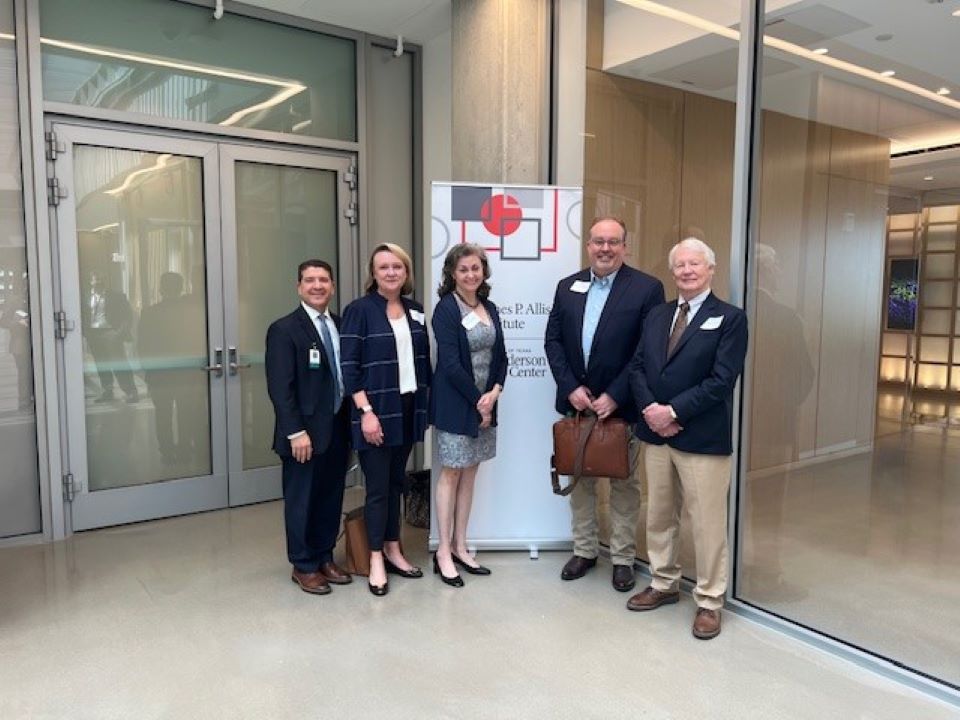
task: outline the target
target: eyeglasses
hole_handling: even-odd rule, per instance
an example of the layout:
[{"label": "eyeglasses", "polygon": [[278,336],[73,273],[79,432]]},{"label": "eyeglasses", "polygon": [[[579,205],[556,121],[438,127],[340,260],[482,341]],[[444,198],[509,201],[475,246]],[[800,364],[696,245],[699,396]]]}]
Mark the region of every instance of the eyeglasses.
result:
[{"label": "eyeglasses", "polygon": [[590,238],[589,243],[597,247],[601,247],[618,248],[624,244],[624,240],[620,239],[612,239]]}]

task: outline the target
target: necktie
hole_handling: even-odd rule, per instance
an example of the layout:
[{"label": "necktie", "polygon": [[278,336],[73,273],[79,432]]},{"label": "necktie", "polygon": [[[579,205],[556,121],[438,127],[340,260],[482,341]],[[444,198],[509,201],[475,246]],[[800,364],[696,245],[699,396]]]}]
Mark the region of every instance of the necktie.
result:
[{"label": "necktie", "polygon": [[678,315],[668,341],[667,354],[668,359],[672,356],[681,337],[687,326],[687,317],[690,307],[689,302],[684,302],[680,304]]},{"label": "necktie", "polygon": [[335,414],[339,409],[342,401],[342,388],[340,383],[336,357],[333,346],[333,340],[325,319],[323,315],[318,315],[317,320],[325,352],[335,386],[334,409]]}]

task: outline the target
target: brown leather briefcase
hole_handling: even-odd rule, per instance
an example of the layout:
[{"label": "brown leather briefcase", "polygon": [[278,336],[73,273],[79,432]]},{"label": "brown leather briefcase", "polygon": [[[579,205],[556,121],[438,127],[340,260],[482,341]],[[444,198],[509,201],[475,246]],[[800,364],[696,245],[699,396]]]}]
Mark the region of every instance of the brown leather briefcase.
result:
[{"label": "brown leather briefcase", "polygon": [[364,517],[364,507],[360,506],[346,513],[344,517],[344,532],[346,537],[345,548],[346,555],[345,562],[345,570],[352,575],[368,576],[370,569],[370,553]]},{"label": "brown leather briefcase", "polygon": [[[594,415],[577,414],[573,417],[564,418],[556,422],[553,427],[554,454],[551,458],[551,481],[554,493],[563,496],[568,495],[579,481],[581,476],[596,477],[626,478],[630,475],[629,444],[631,433],[629,423],[619,418],[612,418],[601,421]],[[564,488],[560,486],[559,475],[571,476],[571,482]]]}]

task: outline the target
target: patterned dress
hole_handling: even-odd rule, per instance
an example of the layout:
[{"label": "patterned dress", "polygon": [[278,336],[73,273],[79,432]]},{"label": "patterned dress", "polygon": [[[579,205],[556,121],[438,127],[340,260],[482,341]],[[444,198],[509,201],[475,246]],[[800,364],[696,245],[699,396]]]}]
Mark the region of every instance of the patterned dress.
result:
[{"label": "patterned dress", "polygon": [[[477,438],[436,430],[435,437],[438,447],[439,459],[442,466],[452,468],[465,468],[493,458],[496,454],[496,427],[480,428]],[[478,322],[466,332],[471,355],[472,368],[477,388],[482,394],[486,389],[492,357],[492,349],[496,340],[496,329],[490,324]],[[463,318],[473,310],[455,296]]]}]

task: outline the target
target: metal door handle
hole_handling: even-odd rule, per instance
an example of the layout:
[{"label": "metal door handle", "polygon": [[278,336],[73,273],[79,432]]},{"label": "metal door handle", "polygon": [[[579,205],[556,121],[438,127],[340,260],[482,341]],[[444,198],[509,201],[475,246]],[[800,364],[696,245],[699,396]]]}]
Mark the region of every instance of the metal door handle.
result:
[{"label": "metal door handle", "polygon": [[214,363],[203,367],[204,371],[213,372],[216,377],[223,377],[223,349],[220,347],[216,347],[214,354]]},{"label": "metal door handle", "polygon": [[228,354],[229,362],[228,364],[230,375],[236,375],[239,369],[243,369],[251,367],[251,363],[238,363],[238,352],[236,346],[228,346]]}]

